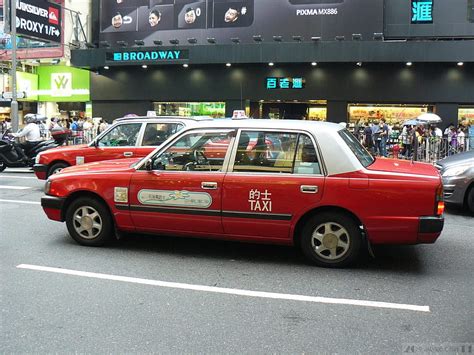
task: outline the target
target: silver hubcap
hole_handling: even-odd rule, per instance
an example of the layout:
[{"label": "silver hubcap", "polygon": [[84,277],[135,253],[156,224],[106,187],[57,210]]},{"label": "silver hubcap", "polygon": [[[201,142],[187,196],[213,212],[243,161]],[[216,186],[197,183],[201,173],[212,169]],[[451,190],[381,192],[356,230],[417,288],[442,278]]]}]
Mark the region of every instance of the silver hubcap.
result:
[{"label": "silver hubcap", "polygon": [[333,260],[343,257],[348,251],[350,244],[350,239],[349,234],[345,228],[339,224],[332,222],[327,222],[316,227],[312,235],[311,241],[312,247],[316,254],[324,259]]},{"label": "silver hubcap", "polygon": [[52,171],[52,175],[58,173],[65,168],[56,168],[56,169]]},{"label": "silver hubcap", "polygon": [[82,237],[86,239],[94,239],[99,235],[102,230],[102,220],[99,214],[93,207],[88,206],[84,206],[79,208],[74,212],[73,217],[73,222],[74,228],[78,234]]}]

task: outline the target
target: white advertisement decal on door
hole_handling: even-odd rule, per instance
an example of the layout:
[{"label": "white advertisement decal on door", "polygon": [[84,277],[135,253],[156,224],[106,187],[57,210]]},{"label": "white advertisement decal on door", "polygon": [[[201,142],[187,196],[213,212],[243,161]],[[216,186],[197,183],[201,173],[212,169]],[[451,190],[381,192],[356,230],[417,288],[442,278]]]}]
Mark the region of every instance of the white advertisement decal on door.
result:
[{"label": "white advertisement decal on door", "polygon": [[212,198],[208,193],[200,192],[191,192],[184,190],[151,190],[146,189],[138,191],[138,199],[142,204],[149,205],[166,206],[179,207],[208,208],[212,203]]}]

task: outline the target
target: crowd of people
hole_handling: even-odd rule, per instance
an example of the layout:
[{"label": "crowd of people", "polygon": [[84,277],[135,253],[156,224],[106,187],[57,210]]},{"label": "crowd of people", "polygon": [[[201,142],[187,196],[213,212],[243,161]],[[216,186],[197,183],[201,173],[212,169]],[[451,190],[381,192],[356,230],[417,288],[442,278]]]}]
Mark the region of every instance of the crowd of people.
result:
[{"label": "crowd of people", "polygon": [[[71,144],[89,143],[99,134],[108,128],[108,123],[103,119],[81,118],[83,117],[63,118],[54,117],[45,121],[41,121],[34,123],[38,126],[40,139],[49,139],[51,136],[51,131],[55,129],[66,128],[71,130],[71,134],[69,142]],[[3,133],[12,128],[10,117],[0,123],[0,132]]]},{"label": "crowd of people", "polygon": [[470,125],[468,121],[464,121],[456,127],[452,124],[443,131],[437,124],[422,123],[408,124],[403,124],[397,123],[393,125],[388,124],[384,118],[374,122],[358,123],[355,127],[354,134],[358,137],[363,145],[375,156],[379,156],[388,157],[390,150],[394,156],[395,151],[400,153],[401,157],[428,160],[434,160],[463,151],[474,149],[474,126]]}]

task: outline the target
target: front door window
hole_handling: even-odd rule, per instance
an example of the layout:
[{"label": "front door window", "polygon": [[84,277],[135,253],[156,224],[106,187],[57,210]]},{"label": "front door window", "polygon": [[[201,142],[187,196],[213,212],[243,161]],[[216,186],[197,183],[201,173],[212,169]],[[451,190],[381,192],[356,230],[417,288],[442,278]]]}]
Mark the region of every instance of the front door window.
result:
[{"label": "front door window", "polygon": [[217,131],[195,132],[184,135],[158,156],[153,159],[153,170],[180,171],[222,171],[225,157],[232,138],[233,131],[229,130],[221,130]]}]

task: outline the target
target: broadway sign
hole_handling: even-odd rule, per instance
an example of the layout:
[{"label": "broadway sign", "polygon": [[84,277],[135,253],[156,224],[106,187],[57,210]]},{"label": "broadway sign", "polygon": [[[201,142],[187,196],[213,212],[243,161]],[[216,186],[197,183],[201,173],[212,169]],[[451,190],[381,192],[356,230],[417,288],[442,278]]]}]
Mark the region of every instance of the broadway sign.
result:
[{"label": "broadway sign", "polygon": [[50,3],[45,0],[16,0],[16,12],[17,16],[16,21],[17,34],[45,41],[56,42],[61,42],[61,7],[56,4]]}]

